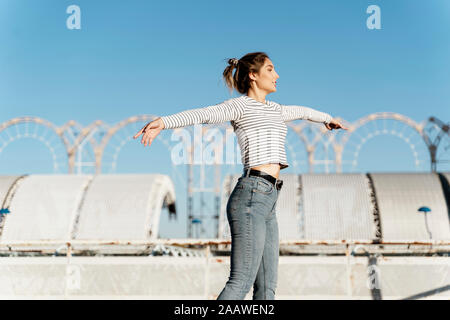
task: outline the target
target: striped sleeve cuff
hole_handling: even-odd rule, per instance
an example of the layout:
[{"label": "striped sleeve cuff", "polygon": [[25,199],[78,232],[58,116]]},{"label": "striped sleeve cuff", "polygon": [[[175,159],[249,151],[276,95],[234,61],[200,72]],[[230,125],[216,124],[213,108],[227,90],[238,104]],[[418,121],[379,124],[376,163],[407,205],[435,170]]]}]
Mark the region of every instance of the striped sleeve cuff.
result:
[{"label": "striped sleeve cuff", "polygon": [[325,117],[324,123],[326,124],[329,124],[333,118],[330,114],[326,113],[325,114],[324,113]]},{"label": "striped sleeve cuff", "polygon": [[160,117],[164,125],[164,129],[171,129],[171,125],[173,125],[169,122],[171,121],[167,118],[168,117],[162,116]]}]

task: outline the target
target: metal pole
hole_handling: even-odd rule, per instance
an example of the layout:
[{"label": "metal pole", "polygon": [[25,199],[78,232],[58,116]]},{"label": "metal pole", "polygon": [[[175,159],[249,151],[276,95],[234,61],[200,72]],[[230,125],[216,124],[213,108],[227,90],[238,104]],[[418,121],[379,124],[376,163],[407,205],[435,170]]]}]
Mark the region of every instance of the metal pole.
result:
[{"label": "metal pole", "polygon": [[425,222],[426,229],[429,236],[430,240],[432,239],[432,234],[430,230],[429,229],[427,219],[427,213],[429,212],[424,212]]},{"label": "metal pole", "polygon": [[347,243],[345,253],[346,257],[346,261],[347,281],[347,297],[351,298],[352,296],[352,280],[351,267],[351,263],[350,259],[351,254],[350,254],[352,251],[349,244],[348,245]]},{"label": "metal pole", "polygon": [[64,299],[67,299],[68,297],[68,293],[69,287],[68,289],[69,279],[69,275],[70,277],[69,271],[71,271],[70,269],[71,257],[72,251],[72,247],[70,242],[67,242],[67,249],[66,253],[67,261],[65,277],[65,282]]},{"label": "metal pole", "polygon": [[210,264],[210,258],[209,260],[210,252],[210,247],[208,244],[205,249],[205,259],[206,257],[205,266],[205,271],[204,290],[204,295],[205,299],[208,299],[209,297],[209,282]]}]

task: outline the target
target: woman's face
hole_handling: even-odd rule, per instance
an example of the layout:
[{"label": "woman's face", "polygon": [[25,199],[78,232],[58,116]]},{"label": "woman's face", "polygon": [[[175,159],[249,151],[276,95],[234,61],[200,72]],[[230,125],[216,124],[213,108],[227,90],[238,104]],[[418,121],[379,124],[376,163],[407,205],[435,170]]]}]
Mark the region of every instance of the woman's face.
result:
[{"label": "woman's face", "polygon": [[275,69],[271,60],[266,57],[264,65],[263,65],[260,70],[258,74],[252,73],[255,77],[250,77],[255,80],[255,83],[258,89],[265,91],[267,94],[276,91],[276,81],[279,77]]}]

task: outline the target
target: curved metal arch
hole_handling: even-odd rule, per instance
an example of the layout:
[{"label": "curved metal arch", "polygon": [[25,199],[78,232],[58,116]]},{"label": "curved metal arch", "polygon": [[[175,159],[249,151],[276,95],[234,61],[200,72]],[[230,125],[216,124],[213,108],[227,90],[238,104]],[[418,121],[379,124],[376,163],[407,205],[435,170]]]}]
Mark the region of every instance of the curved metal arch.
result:
[{"label": "curved metal arch", "polygon": [[414,145],[409,142],[406,138],[401,135],[392,133],[375,133],[370,136],[371,137],[366,138],[363,142],[358,145],[357,146],[357,151],[355,156],[357,159],[359,155],[359,151],[361,147],[361,146],[370,140],[377,136],[386,135],[393,135],[398,137],[402,140],[406,142],[410,148],[414,156],[416,166],[418,165],[420,161],[418,158],[418,154],[416,150],[415,149]]},{"label": "curved metal arch", "polygon": [[[324,137],[332,143],[336,143],[336,134],[332,134],[333,132],[327,129],[325,126],[318,123],[314,123],[306,121],[304,121],[299,124],[295,124],[291,122],[286,122],[287,126],[292,128],[298,135],[303,142],[304,142],[305,146],[312,148],[318,144],[322,141]],[[334,118],[348,127],[352,124],[339,117]],[[307,129],[314,133],[312,140],[308,138],[306,134],[304,133]]]},{"label": "curved metal arch", "polygon": [[[75,149],[86,137],[88,137],[91,132],[97,128],[101,126],[105,126],[106,124],[101,120],[96,120],[90,124],[86,127],[83,127],[79,128],[80,132],[79,133],[75,138],[74,136],[74,142],[73,144]],[[97,147],[98,145],[97,141],[93,138],[90,138],[89,141],[91,143],[93,147]]]},{"label": "curved metal arch", "polygon": [[[426,141],[426,136],[423,130],[424,126],[424,122],[418,123],[410,118],[401,114],[396,113],[392,112],[381,112],[377,113],[370,114],[359,119],[353,123],[349,125],[349,130],[343,134],[341,142],[336,144],[335,148],[336,160],[336,164],[337,172],[342,172],[342,156],[345,150],[346,145],[348,141],[355,131],[370,122],[382,119],[386,120],[393,120],[398,121],[405,124],[411,128],[415,131],[421,136],[424,141]],[[408,140],[404,139],[401,135],[396,135],[409,144],[416,158],[416,166],[417,164],[417,158],[415,150],[410,145]],[[380,134],[376,132],[375,134],[370,134],[369,139],[364,138],[363,144],[371,138]],[[385,134],[389,134],[390,133],[382,132]],[[360,148],[361,144],[357,146]]]},{"label": "curved metal arch", "polygon": [[[115,125],[108,128],[105,134],[98,145],[93,146],[95,151],[96,159],[96,172],[98,175],[101,171],[103,157],[105,149],[112,138],[118,131],[131,124],[142,121],[146,122],[153,121],[160,116],[146,115],[140,115],[138,116],[133,116],[121,121]],[[170,151],[170,145],[164,139],[163,140],[159,134],[156,138],[164,143]],[[120,151],[120,149],[115,152],[115,158],[117,158],[117,155]],[[125,144],[123,142],[120,147],[121,147]]]},{"label": "curved metal arch", "polygon": [[377,113],[370,114],[359,119],[354,122],[349,126],[349,130],[343,135],[341,143],[340,143],[344,149],[346,144],[353,132],[367,123],[373,121],[377,120],[382,119],[396,120],[406,124],[415,130],[423,137],[423,129],[424,125],[416,122],[410,118],[401,114],[392,112],[381,112]]},{"label": "curved metal arch", "polygon": [[97,120],[85,127],[73,120],[71,120],[65,124],[60,128],[62,132],[64,132],[68,134],[72,141],[69,153],[69,172],[73,173],[75,166],[75,158],[80,157],[85,141],[89,143],[94,150],[98,146],[98,142],[92,134],[101,127],[107,125],[101,120]]},{"label": "curved metal arch", "polygon": [[[305,149],[307,156],[308,168],[308,172],[312,173],[314,170],[315,161],[317,161],[314,156],[316,149],[317,145],[321,142],[325,144],[331,144],[334,150],[336,150],[334,140],[335,135],[328,134],[328,129],[324,126],[320,126],[316,123],[312,123],[304,121],[299,124],[290,122],[286,123],[287,127],[291,129],[300,139]],[[312,135],[312,139],[305,133],[308,129]],[[324,143],[324,136],[326,141]]]},{"label": "curved metal arch", "polygon": [[[72,145],[69,140],[65,137],[64,132],[64,128],[74,121],[70,121],[62,127],[58,127],[49,121],[45,119],[38,117],[26,116],[24,117],[20,117],[14,118],[0,124],[0,133],[5,130],[14,125],[18,125],[22,123],[32,123],[43,126],[48,128],[56,134],[60,139],[64,146],[68,158],[69,164],[68,162],[69,173],[72,173],[69,165],[70,159],[73,155]],[[49,144],[44,142],[43,138],[35,138],[41,141],[48,147],[52,154],[55,162],[56,155],[53,149]],[[10,137],[9,141],[6,141],[6,145],[15,140]],[[26,132],[25,137],[29,137],[34,138]]]},{"label": "curved metal arch", "polygon": [[0,132],[4,130],[13,125],[19,124],[20,123],[31,122],[39,124],[47,127],[54,131],[61,139],[66,148],[66,151],[69,152],[71,145],[69,141],[67,139],[63,134],[64,133],[64,129],[56,126],[52,123],[47,120],[37,117],[25,116],[27,117],[22,117],[14,118],[2,123],[0,123]]},{"label": "curved metal arch", "polygon": [[[430,152],[432,164],[432,171],[436,164],[433,157],[433,152],[436,152],[439,142],[450,134],[448,129],[449,125],[431,116],[427,121],[418,123],[408,117],[397,113],[389,112],[380,112],[371,114],[359,119],[353,123],[348,125],[349,130],[339,135],[333,134],[324,127],[320,128],[316,125],[303,120],[300,124],[289,122],[287,124],[288,128],[293,130],[303,143],[307,152],[309,165],[312,169],[314,162],[314,151],[319,143],[330,143],[334,148],[336,167],[339,171],[345,146],[352,135],[357,129],[365,125],[371,121],[382,119],[397,120],[407,125],[417,132],[424,140]],[[149,115],[131,117],[122,121],[116,125],[105,130],[108,133],[101,139],[94,139],[93,132],[103,126],[108,127],[103,121],[99,120],[95,121],[86,127],[82,126],[73,120],[69,121],[59,128],[47,120],[37,117],[20,117],[12,119],[0,124],[0,132],[13,125],[19,124],[22,122],[32,122],[38,125],[42,125],[49,128],[59,136],[63,144],[68,157],[68,163],[69,173],[73,173],[76,155],[80,152],[79,148],[87,139],[94,150],[95,163],[97,172],[101,172],[101,163],[104,151],[109,141],[115,133],[128,124],[139,121],[151,120],[155,119],[155,116]],[[438,136],[434,140],[425,130],[428,124],[434,125],[439,131]],[[216,127],[228,129],[230,126],[228,122],[211,127]],[[313,134],[312,138],[307,136],[305,129],[312,129]],[[78,134],[72,133],[75,129]],[[208,131],[208,126],[203,129]]]}]

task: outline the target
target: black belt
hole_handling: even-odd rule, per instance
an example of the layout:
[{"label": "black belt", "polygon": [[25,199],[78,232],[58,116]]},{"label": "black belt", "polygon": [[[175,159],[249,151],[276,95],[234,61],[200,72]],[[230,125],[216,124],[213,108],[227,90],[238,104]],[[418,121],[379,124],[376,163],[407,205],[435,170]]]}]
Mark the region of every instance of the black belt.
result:
[{"label": "black belt", "polygon": [[257,170],[253,169],[246,169],[248,170],[244,170],[244,176],[246,176],[248,171],[249,170],[250,170],[249,174],[247,175],[252,176],[257,176],[261,177],[265,179],[271,183],[279,190],[281,189],[283,184],[283,180],[276,179],[276,178],[264,172]]}]

